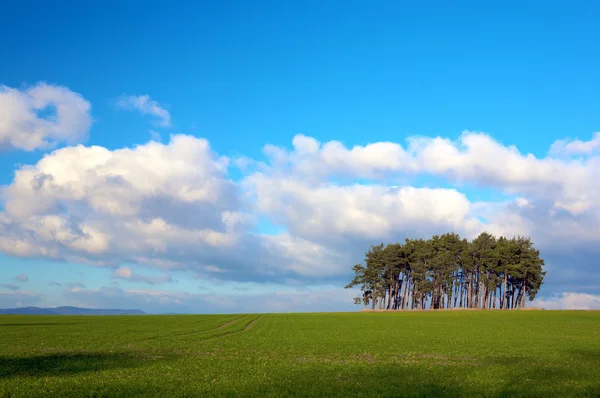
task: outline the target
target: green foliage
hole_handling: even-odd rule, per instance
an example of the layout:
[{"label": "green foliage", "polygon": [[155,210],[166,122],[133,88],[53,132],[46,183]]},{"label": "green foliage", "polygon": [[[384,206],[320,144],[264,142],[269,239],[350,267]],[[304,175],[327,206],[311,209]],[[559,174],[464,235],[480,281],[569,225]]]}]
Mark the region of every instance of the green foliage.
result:
[{"label": "green foliage", "polygon": [[240,315],[84,317],[68,316],[0,316],[0,397],[250,397],[395,396],[566,397],[600,397],[600,371],[600,312],[588,311],[446,311],[442,312],[409,312]]},{"label": "green foliage", "polygon": [[418,239],[408,239],[403,243],[372,246],[365,255],[365,265],[359,264],[352,266],[356,276],[345,288],[360,286],[363,293],[363,302],[370,300],[372,310],[376,307],[396,310],[401,309],[482,308],[499,308],[508,309],[525,307],[527,300],[533,300],[542,285],[545,274],[543,270],[544,261],[530,239],[525,237],[497,238],[484,232],[471,242],[454,233],[435,235],[428,240]]}]

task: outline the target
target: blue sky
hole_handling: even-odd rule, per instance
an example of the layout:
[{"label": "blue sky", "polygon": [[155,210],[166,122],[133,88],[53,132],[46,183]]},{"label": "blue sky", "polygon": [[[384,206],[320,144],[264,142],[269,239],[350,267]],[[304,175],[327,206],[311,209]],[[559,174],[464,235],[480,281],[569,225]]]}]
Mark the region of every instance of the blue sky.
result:
[{"label": "blue sky", "polygon": [[[598,33],[594,21],[600,7],[596,2],[441,2],[276,1],[182,2],[40,2],[4,1],[0,7],[3,16],[0,71],[5,101],[23,100],[37,119],[15,118],[16,110],[0,107],[0,238],[0,283],[15,284],[14,276],[27,273],[29,281],[0,296],[0,306],[73,304],[103,306],[111,304],[139,306],[148,311],[208,311],[353,309],[347,292],[338,292],[349,276],[347,271],[369,244],[453,229],[469,237],[480,229],[531,235],[545,253],[550,273],[540,296],[546,306],[598,306],[600,278],[593,260],[599,238],[591,223],[600,219],[596,131],[600,130]],[[73,95],[64,100],[65,112],[78,118],[44,130],[50,146],[17,144],[52,112],[30,104],[43,98],[56,106],[60,86]],[[101,148],[116,158],[102,165],[102,173],[128,182],[104,200],[101,193],[117,189],[117,180],[93,179],[85,162],[105,155],[72,147],[79,144]],[[52,177],[55,185],[35,194],[24,192],[14,171],[28,168]],[[364,157],[352,156],[351,148],[384,142],[396,145],[390,152],[376,146]],[[380,188],[394,185],[417,188],[417,192],[387,198]],[[359,227],[361,213],[383,220],[379,232]],[[70,167],[83,171],[71,181],[59,177],[69,149]],[[232,226],[216,216],[233,213],[247,221]],[[450,147],[436,145],[436,136],[464,156],[447,163]],[[434,203],[419,216],[409,200]],[[324,149],[333,140],[345,148],[334,157]],[[267,144],[280,148],[283,164],[268,153]],[[293,138],[306,136],[323,144],[315,155],[310,142]],[[397,148],[413,156],[412,162],[397,162]],[[176,146],[169,138],[172,134],[195,139]],[[321,308],[316,295],[339,297]],[[425,149],[409,149],[416,137],[423,137]],[[202,173],[181,171],[177,161],[182,161]],[[149,150],[145,145],[154,137],[163,149]],[[207,250],[193,246],[194,239],[206,240]],[[74,92],[91,107],[83,112]],[[144,224],[161,219],[168,227]],[[152,179],[164,171],[170,181]],[[336,213],[325,211],[328,197]],[[208,231],[220,232],[218,245]],[[125,155],[122,148],[143,147]],[[146,172],[150,164],[163,171]],[[52,211],[39,203],[52,203]],[[78,232],[88,237],[78,242]]]}]

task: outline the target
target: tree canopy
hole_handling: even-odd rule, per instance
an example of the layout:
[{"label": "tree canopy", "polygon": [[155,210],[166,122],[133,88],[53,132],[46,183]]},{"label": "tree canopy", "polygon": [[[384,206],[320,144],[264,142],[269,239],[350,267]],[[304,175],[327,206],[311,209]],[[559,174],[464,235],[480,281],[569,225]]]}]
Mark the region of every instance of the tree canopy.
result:
[{"label": "tree canopy", "polygon": [[543,270],[544,262],[530,238],[518,236],[513,238],[497,237],[485,232],[470,242],[454,233],[435,235],[429,239],[406,239],[404,243],[382,244],[371,246],[365,255],[364,264],[356,264],[352,268],[356,276],[345,288],[360,287],[363,296],[354,298],[355,304],[363,304],[365,308],[394,310],[463,308],[498,309],[525,308],[527,300],[532,301],[541,287],[545,274]]}]

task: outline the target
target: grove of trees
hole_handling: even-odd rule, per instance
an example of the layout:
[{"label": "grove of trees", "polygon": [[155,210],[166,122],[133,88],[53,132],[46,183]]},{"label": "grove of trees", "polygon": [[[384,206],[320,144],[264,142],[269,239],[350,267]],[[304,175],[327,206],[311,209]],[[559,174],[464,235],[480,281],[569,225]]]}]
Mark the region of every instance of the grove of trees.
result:
[{"label": "grove of trees", "polygon": [[533,300],[542,285],[545,274],[543,270],[544,262],[530,238],[520,236],[509,239],[502,237],[497,238],[488,233],[482,233],[470,242],[454,233],[447,233],[440,236],[436,235],[429,239],[406,239],[404,243],[371,246],[365,255],[365,264],[353,265],[354,278],[345,288],[360,287],[363,295],[354,299],[357,306],[362,304],[365,308],[394,310],[459,308],[502,309],[525,308],[527,299]]}]

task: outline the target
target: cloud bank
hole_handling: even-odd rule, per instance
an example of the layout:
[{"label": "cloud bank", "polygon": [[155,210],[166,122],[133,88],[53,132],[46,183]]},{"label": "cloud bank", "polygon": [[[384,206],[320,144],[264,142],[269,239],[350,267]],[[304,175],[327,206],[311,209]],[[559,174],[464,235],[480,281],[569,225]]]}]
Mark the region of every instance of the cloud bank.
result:
[{"label": "cloud bank", "polygon": [[[590,141],[558,140],[543,158],[520,152],[517,147],[502,144],[486,133],[465,131],[456,141],[443,137],[410,137],[404,142],[377,142],[349,147],[338,141],[322,142],[305,135],[294,136],[290,147],[265,146],[263,159],[230,159],[213,151],[208,140],[188,135],[172,135],[167,143],[152,141],[129,148],[111,149],[98,146],[73,145],[53,150],[34,164],[18,167],[11,183],[1,188],[0,251],[11,256],[44,258],[113,269],[112,281],[162,286],[173,282],[172,272],[186,272],[188,276],[211,281],[234,281],[306,286],[343,286],[350,276],[350,265],[360,261],[368,245],[453,231],[471,239],[483,231],[510,236],[518,234],[531,236],[548,264],[549,273],[538,304],[551,307],[593,307],[600,290],[600,278],[595,260],[600,253],[600,158],[597,133]],[[0,97],[22,111],[0,127],[0,145],[30,150],[74,139],[89,128],[89,103],[65,88],[39,85],[25,91],[3,88]],[[71,285],[69,294],[86,303],[100,298],[150,303],[188,306],[190,302],[209,300],[211,296],[153,290],[121,289],[111,285],[97,290]],[[147,96],[121,97],[120,105],[157,117],[160,125],[170,126],[170,114]],[[57,117],[46,120],[34,112],[48,104],[57,104]],[[495,192],[500,199],[481,201],[473,198],[481,188]],[[138,273],[124,263],[159,270],[161,277]],[[305,307],[291,303],[289,291],[278,299],[300,309]],[[233,305],[244,309],[244,299],[233,299]],[[430,176],[437,183],[417,183]],[[343,288],[330,295],[346,297]],[[300,299],[310,302],[304,292]]]},{"label": "cloud bank", "polygon": [[558,295],[544,300],[544,299],[535,300],[533,305],[548,309],[573,309],[596,310],[600,310],[600,295],[595,295],[580,293],[562,293]]}]

